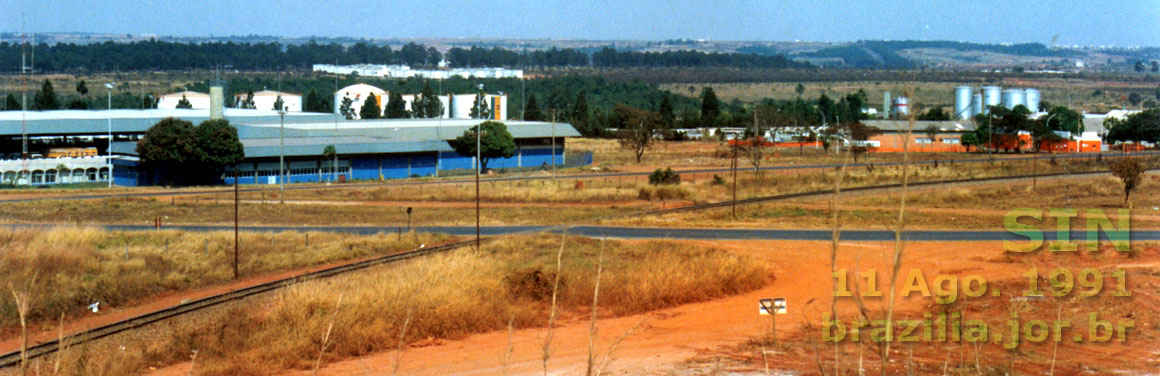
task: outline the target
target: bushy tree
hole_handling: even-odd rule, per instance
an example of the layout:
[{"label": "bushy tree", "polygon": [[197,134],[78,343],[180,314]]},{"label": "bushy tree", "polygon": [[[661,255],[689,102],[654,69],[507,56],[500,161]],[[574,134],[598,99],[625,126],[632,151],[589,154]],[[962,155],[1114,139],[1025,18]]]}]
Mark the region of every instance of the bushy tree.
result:
[{"label": "bushy tree", "polygon": [[183,95],[176,105],[175,108],[182,109],[190,109],[193,107],[192,106],[191,102],[187,99],[185,95]]},{"label": "bushy tree", "polygon": [[353,100],[349,97],[344,96],[341,102],[340,108],[340,112],[346,120],[351,120],[355,119],[356,114],[353,108]]},{"label": "bushy tree", "polygon": [[45,79],[40,90],[35,93],[33,106],[32,110],[55,110],[60,108],[57,96],[54,91],[53,86],[49,80]]},{"label": "bushy tree", "polygon": [[1120,179],[1124,186],[1124,190],[1125,196],[1124,201],[1124,205],[1130,209],[1132,206],[1130,200],[1130,192],[1137,187],[1141,179],[1141,176],[1146,169],[1144,165],[1137,159],[1125,157],[1126,158],[1120,158],[1111,163],[1110,168],[1113,175]]},{"label": "bushy tree", "polygon": [[972,146],[979,146],[980,142],[977,134],[973,132],[969,132],[961,135],[960,144],[966,147],[967,151],[969,152]]},{"label": "bushy tree", "polygon": [[86,84],[85,80],[81,79],[76,85],[76,90],[82,97],[87,95],[89,91]]},{"label": "bushy tree", "polygon": [[389,95],[389,99],[384,112],[384,116],[389,119],[400,119],[409,117],[408,112],[406,109],[406,104],[402,97],[402,95],[396,92]]},{"label": "bushy tree", "polygon": [[225,168],[241,162],[244,157],[244,149],[237,136],[237,130],[226,121],[221,119],[204,121],[195,128],[190,122],[174,118],[166,118],[149,128],[138,142],[137,153],[141,157],[142,165],[157,172],[160,181],[166,185],[207,184],[216,182]]},{"label": "bushy tree", "polygon": [[245,109],[257,109],[254,101],[254,93],[252,90],[248,90],[243,100],[238,107]]},{"label": "bushy tree", "polygon": [[574,103],[571,110],[570,119],[574,124],[583,124],[587,122],[589,113],[589,107],[587,101],[587,94],[586,90],[580,90]]},{"label": "bushy tree", "polygon": [[329,111],[325,111],[323,104],[324,101],[314,89],[311,89],[308,93],[304,99],[303,108],[303,112],[309,112],[324,113]]},{"label": "bushy tree", "polygon": [[930,121],[945,121],[950,120],[950,116],[940,107],[932,107],[931,109],[919,116],[917,120]]},{"label": "bushy tree", "polygon": [[21,110],[21,104],[12,94],[8,94],[5,100],[5,103],[3,109],[5,111],[16,111]]},{"label": "bushy tree", "polygon": [[377,119],[381,117],[381,109],[379,105],[378,98],[379,96],[372,94],[368,94],[361,107],[359,113],[359,119]]},{"label": "bushy tree", "polygon": [[454,150],[460,155],[466,157],[475,157],[477,152],[476,145],[476,133],[479,128],[484,132],[478,141],[480,145],[479,154],[481,171],[487,171],[487,166],[490,161],[497,158],[508,158],[514,155],[516,148],[514,140],[504,123],[496,121],[486,121],[468,130],[454,140]]},{"label": "bushy tree", "polygon": [[666,91],[663,95],[657,111],[662,120],[664,128],[672,128],[675,123],[676,118],[670,94]]},{"label": "bushy tree", "polygon": [[278,95],[273,105],[273,110],[278,111],[282,110],[284,105],[284,102],[281,96],[282,95]]},{"label": "bushy tree", "polygon": [[529,95],[529,97],[525,106],[524,115],[524,121],[544,121],[544,116],[539,107],[536,98],[535,94]]},{"label": "bushy tree", "polygon": [[1110,129],[1106,138],[1109,142],[1125,142],[1130,141],[1139,142],[1143,141],[1155,143],[1160,141],[1160,109],[1151,109],[1138,113],[1132,114],[1123,120],[1112,118],[1105,119],[1105,128]]},{"label": "bushy tree", "polygon": [[413,116],[417,118],[437,118],[442,116],[444,111],[443,105],[438,96],[436,96],[430,84],[427,80],[420,94],[416,96],[412,104]]}]

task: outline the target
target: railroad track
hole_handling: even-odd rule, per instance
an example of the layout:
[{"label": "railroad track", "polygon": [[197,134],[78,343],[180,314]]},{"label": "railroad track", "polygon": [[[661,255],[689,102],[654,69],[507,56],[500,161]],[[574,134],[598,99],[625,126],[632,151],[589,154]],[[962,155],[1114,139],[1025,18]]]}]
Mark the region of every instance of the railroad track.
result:
[{"label": "railroad track", "polygon": [[[248,287],[196,300],[131,318],[127,320],[109,324],[67,336],[63,340],[71,345],[93,341],[99,339],[188,313],[205,309],[295,284],[329,277],[374,266],[393,263],[431,254],[444,252],[474,244],[474,239],[437,246],[428,247],[337,266]],[[60,346],[59,338],[29,346],[26,350],[27,360],[48,355],[57,351]],[[0,356],[0,368],[12,367],[20,364],[22,357],[20,350]]]},{"label": "railroad track", "polygon": [[[475,240],[469,240],[437,246],[418,249],[337,266],[244,288],[196,300],[70,335],[63,338],[67,343],[76,344],[92,341],[137,328],[170,318],[212,307],[295,284],[329,277],[374,266],[388,264],[436,253],[444,252],[473,244]],[[1105,171],[1007,176],[970,179],[959,179],[910,183],[907,187],[920,187],[938,185],[993,182],[1026,179],[1036,177],[1083,176],[1109,173]],[[676,213],[732,206],[733,200],[634,213],[610,218]],[[817,190],[813,191],[759,197],[737,200],[736,205],[742,205],[797,198],[832,194],[833,190]],[[60,347],[59,338],[29,346],[26,351],[27,360],[55,353]],[[22,359],[21,351],[0,355],[0,369],[18,365]],[[882,185],[842,188],[847,193],[900,188],[902,184],[886,184]],[[564,232],[573,226],[553,226],[537,231]]]}]

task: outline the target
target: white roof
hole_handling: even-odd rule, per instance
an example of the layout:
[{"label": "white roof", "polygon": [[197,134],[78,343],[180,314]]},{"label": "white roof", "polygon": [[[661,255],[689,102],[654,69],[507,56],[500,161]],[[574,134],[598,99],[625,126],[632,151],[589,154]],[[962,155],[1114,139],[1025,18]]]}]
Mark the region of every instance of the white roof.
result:
[{"label": "white roof", "polygon": [[365,84],[356,84],[345,87],[337,91],[337,93],[346,94],[344,93],[351,92],[360,93],[367,92],[379,94],[380,93],[385,93],[386,91],[377,87],[371,85]]},{"label": "white roof", "polygon": [[[129,109],[116,109],[114,110],[63,110],[41,111],[0,111],[0,120],[19,121],[23,119],[30,120],[56,120],[79,119],[118,119],[135,118],[142,119],[174,117],[209,117],[209,109],[155,109],[151,110]],[[271,116],[275,117],[279,116],[278,112],[273,110],[241,109],[236,108],[225,108],[226,118],[240,117]],[[285,116],[317,116],[317,113],[306,113],[288,112]]]},{"label": "white roof", "polygon": [[185,97],[189,98],[190,97],[209,97],[209,94],[192,91],[183,91],[181,92],[173,93],[161,95],[162,98],[169,97]]}]

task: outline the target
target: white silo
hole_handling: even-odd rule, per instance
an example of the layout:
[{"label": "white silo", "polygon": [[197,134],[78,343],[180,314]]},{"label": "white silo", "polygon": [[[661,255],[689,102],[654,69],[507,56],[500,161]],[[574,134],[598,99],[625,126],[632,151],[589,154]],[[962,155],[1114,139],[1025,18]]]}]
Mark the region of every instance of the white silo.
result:
[{"label": "white silo", "polygon": [[907,97],[901,97],[894,98],[892,108],[892,113],[896,116],[900,118],[905,118],[909,113],[909,102]]},{"label": "white silo", "polygon": [[972,97],[971,108],[970,112],[972,117],[979,114],[983,113],[983,95],[979,93],[975,93]]},{"label": "white silo", "polygon": [[1029,89],[1025,89],[1025,104],[1030,111],[1034,113],[1039,112],[1039,107],[1041,99],[1041,94],[1039,90],[1031,88],[1027,88]]},{"label": "white silo", "polygon": [[1009,109],[1013,109],[1020,105],[1025,105],[1025,92],[1020,89],[1003,89],[1002,92],[1002,105]]},{"label": "white silo", "polygon": [[955,88],[954,114],[952,118],[959,119],[966,119],[970,117],[970,111],[972,92],[972,88],[969,86],[959,86]]},{"label": "white silo", "polygon": [[999,106],[1001,103],[1001,88],[997,86],[984,86],[983,89],[983,105],[985,113],[989,113],[989,108],[995,106]]}]

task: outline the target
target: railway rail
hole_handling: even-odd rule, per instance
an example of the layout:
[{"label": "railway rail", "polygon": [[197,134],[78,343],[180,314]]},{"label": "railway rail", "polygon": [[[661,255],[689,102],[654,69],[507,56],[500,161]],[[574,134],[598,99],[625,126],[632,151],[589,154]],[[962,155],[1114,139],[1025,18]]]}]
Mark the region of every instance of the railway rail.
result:
[{"label": "railway rail", "polygon": [[[89,342],[184,314],[205,309],[295,284],[329,277],[374,266],[398,262],[435,253],[445,252],[473,244],[474,239],[404,252],[341,265],[260,284],[196,300],[70,335],[63,338],[67,343],[74,344]],[[816,190],[812,191],[751,198],[739,200],[689,205],[681,207],[633,213],[609,218],[676,213],[774,201],[832,194],[834,190]],[[1090,172],[1060,173],[946,180],[909,183],[908,187],[921,187],[952,184],[981,183],[1067,176],[1078,176],[1107,174],[1106,170]],[[0,355],[0,368],[16,366],[24,359],[31,359],[48,355],[57,351],[60,346],[59,338],[28,346],[24,352],[18,351]],[[881,185],[843,188],[842,191],[848,193],[896,189],[902,184],[885,184]],[[566,231],[573,226],[564,225],[537,228],[533,231]]]}]

